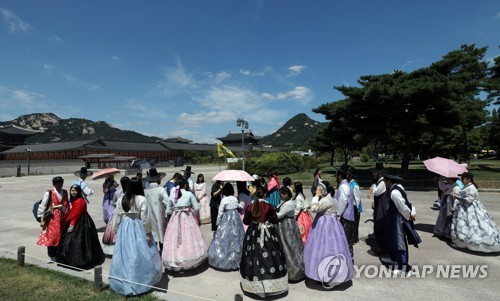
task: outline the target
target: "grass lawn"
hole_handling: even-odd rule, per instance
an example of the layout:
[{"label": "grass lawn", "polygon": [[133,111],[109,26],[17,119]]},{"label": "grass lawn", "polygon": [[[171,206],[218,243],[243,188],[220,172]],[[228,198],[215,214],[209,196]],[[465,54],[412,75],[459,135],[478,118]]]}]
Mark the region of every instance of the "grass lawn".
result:
[{"label": "grass lawn", "polygon": [[[399,175],[405,179],[404,186],[409,188],[422,189],[433,189],[436,187],[435,180],[437,175],[427,170],[421,161],[412,161],[409,166],[409,170],[403,173],[400,170],[401,161],[384,162],[384,168],[388,170],[390,174],[395,174]],[[491,188],[500,189],[500,160],[477,159],[479,160],[471,160],[467,169],[474,174],[475,180],[480,188]],[[375,166],[375,162],[353,162],[350,166],[354,167],[354,172],[358,178],[358,181],[361,187],[368,187],[371,185],[372,177],[371,169]],[[293,181],[297,180],[302,182],[305,187],[311,187],[314,169],[309,171],[285,175],[279,175],[280,180],[288,175]],[[320,166],[323,172],[322,179],[335,184],[335,173],[336,169],[327,163]],[[338,163],[339,167],[343,163]]]},{"label": "grass lawn", "polygon": [[[128,300],[129,298],[110,292],[109,287],[105,287],[102,292],[96,293],[93,288],[93,283],[83,279],[52,270],[31,265],[25,265],[25,267],[19,267],[16,261],[11,259],[0,258],[0,300],[85,300]],[[144,295],[135,299],[155,301],[160,299],[151,295]]]}]

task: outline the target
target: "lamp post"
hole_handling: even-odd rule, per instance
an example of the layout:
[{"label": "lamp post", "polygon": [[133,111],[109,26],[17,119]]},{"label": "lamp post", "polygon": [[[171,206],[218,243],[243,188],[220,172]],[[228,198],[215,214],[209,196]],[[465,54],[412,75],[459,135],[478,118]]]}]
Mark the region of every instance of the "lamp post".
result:
[{"label": "lamp post", "polygon": [[31,174],[30,173],[30,163],[31,151],[33,151],[29,148],[26,148],[25,150],[27,155],[28,161],[27,171],[27,175]]},{"label": "lamp post", "polygon": [[242,139],[242,170],[245,171],[245,165],[244,148],[244,133],[245,129],[248,129],[248,122],[246,121],[242,118],[238,118],[237,121],[237,126],[240,127],[241,125]]}]

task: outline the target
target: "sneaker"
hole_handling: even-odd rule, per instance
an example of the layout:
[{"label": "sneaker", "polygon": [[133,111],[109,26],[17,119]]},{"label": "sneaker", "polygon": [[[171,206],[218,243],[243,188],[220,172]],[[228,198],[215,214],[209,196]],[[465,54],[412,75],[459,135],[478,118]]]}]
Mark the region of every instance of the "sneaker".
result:
[{"label": "sneaker", "polygon": [[441,207],[437,204],[435,204],[431,207],[429,207],[433,210],[440,210]]},{"label": "sneaker", "polygon": [[397,261],[392,260],[389,256],[380,256],[379,258],[382,263],[388,265],[397,265]]},{"label": "sneaker", "polygon": [[406,272],[402,270],[396,270],[398,269],[394,270],[393,270],[392,274],[394,275],[392,276],[399,277],[404,277],[406,276]]}]

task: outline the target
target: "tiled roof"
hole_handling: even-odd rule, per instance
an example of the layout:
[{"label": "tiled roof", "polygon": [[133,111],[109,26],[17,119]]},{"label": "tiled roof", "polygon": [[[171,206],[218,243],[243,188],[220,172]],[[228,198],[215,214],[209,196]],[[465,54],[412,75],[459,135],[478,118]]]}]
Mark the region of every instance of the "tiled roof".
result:
[{"label": "tiled roof", "polygon": [[7,125],[9,126],[1,127],[0,128],[0,132],[7,134],[14,135],[18,135],[31,136],[35,135],[39,133],[38,131],[31,130],[22,128],[15,125]]},{"label": "tiled roof", "polygon": [[159,143],[170,150],[175,151],[216,151],[216,145],[214,144],[196,144],[188,143],[190,144],[183,143],[179,143],[160,141]]},{"label": "tiled roof", "polygon": [[62,142],[47,143],[41,144],[20,145],[6,151],[2,152],[3,154],[16,153],[24,153],[26,149],[31,149],[31,153],[42,152],[62,151],[69,150],[82,149],[87,144],[94,142],[96,140],[86,140],[82,141]]}]

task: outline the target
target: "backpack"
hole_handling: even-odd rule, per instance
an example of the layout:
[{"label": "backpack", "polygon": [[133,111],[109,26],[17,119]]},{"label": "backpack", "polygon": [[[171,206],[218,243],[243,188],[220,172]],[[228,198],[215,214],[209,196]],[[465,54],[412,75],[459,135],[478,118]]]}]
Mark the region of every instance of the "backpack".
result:
[{"label": "backpack", "polygon": [[[37,201],[34,203],[32,211],[36,220],[40,223],[42,218],[38,217],[38,208],[42,201],[42,199],[38,201]],[[51,202],[52,197],[52,193],[49,189],[48,191],[49,195],[48,203],[44,213],[44,220],[47,220],[51,214],[51,212],[47,212],[47,210]]]}]

